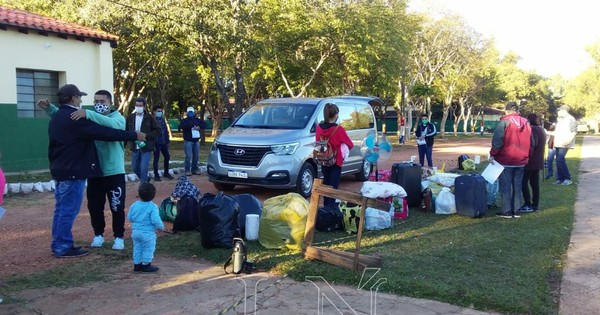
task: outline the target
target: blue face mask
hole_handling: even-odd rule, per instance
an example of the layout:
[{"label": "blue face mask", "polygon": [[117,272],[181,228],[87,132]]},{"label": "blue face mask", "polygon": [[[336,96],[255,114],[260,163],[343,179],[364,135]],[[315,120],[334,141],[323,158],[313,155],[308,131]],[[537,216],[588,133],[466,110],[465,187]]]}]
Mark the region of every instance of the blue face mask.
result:
[{"label": "blue face mask", "polygon": [[158,118],[162,118],[163,116],[163,112],[156,112],[156,117]]},{"label": "blue face mask", "polygon": [[187,116],[191,118],[195,117],[195,113],[193,112],[189,112],[188,111]]}]

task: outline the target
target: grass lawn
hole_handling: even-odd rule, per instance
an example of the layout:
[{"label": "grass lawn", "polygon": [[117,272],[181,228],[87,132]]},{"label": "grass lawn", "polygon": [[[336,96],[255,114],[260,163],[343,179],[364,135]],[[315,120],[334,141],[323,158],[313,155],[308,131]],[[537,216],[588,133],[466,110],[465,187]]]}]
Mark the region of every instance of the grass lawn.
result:
[{"label": "grass lawn", "polygon": [[[383,266],[377,277],[387,278],[387,283],[380,286],[380,291],[419,298],[426,298],[481,310],[525,314],[557,314],[562,266],[571,234],[577,186],[554,186],[551,180],[542,182],[540,212],[527,214],[518,219],[505,219],[494,217],[497,209],[491,208],[485,218],[475,219],[455,215],[445,216],[411,210],[408,221],[396,221],[393,228],[363,234],[361,254],[382,256]],[[256,267],[277,272],[301,281],[307,276],[323,276],[328,282],[355,286],[359,283],[360,275],[320,261],[305,261],[298,252],[265,249],[258,242],[249,242],[249,259],[253,259]],[[106,250],[107,259],[98,260],[91,266],[79,263],[29,276],[14,277],[6,280],[0,289],[54,286],[71,286],[84,281],[98,281],[98,273],[91,273],[88,277],[70,278],[90,268],[107,274],[105,279],[110,278],[110,266],[117,260],[130,260],[130,246],[123,255],[115,255]],[[162,236],[158,241],[156,255],[179,257],[201,257],[221,265],[232,252],[227,249],[204,249],[200,244],[200,234],[195,231]],[[352,250],[355,239],[343,232],[321,233],[315,232],[315,244],[340,250]],[[568,161],[574,183],[578,183],[581,137],[578,137],[576,149],[569,154]],[[58,282],[57,278],[70,279],[70,283]]]}]

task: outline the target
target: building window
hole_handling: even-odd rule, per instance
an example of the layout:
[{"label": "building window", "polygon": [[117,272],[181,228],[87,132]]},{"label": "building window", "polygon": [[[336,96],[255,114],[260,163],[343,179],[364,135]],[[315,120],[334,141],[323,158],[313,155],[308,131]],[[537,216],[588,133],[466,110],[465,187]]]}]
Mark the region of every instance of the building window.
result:
[{"label": "building window", "polygon": [[56,104],[58,100],[56,94],[58,90],[58,72],[31,70],[17,69],[17,117],[24,118],[47,117],[47,116],[43,111],[36,107],[36,100],[48,98],[50,102]]}]

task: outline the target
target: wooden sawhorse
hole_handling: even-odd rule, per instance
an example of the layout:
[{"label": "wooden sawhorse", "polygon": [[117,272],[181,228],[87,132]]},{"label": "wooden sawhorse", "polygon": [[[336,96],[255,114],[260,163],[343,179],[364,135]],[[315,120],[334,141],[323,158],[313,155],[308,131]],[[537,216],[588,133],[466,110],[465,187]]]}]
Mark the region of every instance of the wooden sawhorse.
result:
[{"label": "wooden sawhorse", "polygon": [[[360,250],[363,227],[364,227],[366,208],[369,207],[382,210],[388,212],[390,205],[389,203],[366,197],[356,193],[339,190],[323,184],[321,179],[315,179],[313,187],[310,202],[303,247],[304,259],[316,259],[349,269],[355,272],[361,272],[368,267],[381,267],[381,258],[375,256],[361,255]],[[356,246],[353,253],[312,246],[314,236],[316,220],[319,205],[319,201],[321,196],[331,197],[361,205],[361,211],[359,215],[359,225],[356,237]]]}]

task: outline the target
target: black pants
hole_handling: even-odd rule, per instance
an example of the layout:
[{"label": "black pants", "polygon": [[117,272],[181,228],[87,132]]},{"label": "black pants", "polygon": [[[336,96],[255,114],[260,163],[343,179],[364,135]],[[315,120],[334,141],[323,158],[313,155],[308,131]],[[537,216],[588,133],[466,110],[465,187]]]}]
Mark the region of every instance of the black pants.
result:
[{"label": "black pants", "polygon": [[169,168],[170,155],[169,148],[169,143],[165,143],[167,144],[156,144],[155,146],[153,164],[153,168],[155,177],[159,177],[158,167],[160,155],[162,153],[164,160],[164,175],[168,174]]},{"label": "black pants", "polygon": [[[336,189],[339,187],[340,180],[341,176],[341,167],[336,164],[330,166],[322,166],[323,180],[323,184],[331,186]],[[331,205],[335,205],[335,199],[328,197],[324,197],[323,205],[326,206]]]},{"label": "black pants", "polygon": [[[524,201],[524,205],[533,206],[531,207],[537,208],[539,207],[540,185],[539,174],[540,170],[529,170],[525,169],[522,182],[522,192]],[[529,188],[531,185],[531,195]]]},{"label": "black pants", "polygon": [[109,203],[109,207],[112,214],[112,225],[114,237],[123,238],[125,229],[125,212],[124,212],[126,196],[125,177],[124,173],[115,175],[88,179],[87,195],[88,203],[88,209],[90,214],[91,222],[94,231],[94,235],[103,235],[105,228],[104,206],[107,198]]}]

